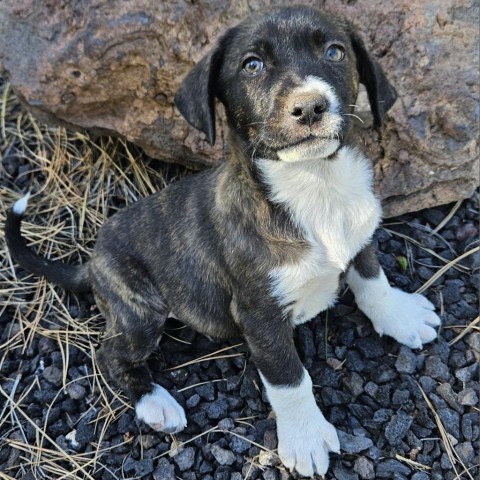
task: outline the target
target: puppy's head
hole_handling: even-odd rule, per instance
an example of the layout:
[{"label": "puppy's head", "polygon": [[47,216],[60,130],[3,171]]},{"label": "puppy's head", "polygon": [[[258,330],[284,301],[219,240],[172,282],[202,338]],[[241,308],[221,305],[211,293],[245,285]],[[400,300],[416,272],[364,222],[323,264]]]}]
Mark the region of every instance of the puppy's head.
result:
[{"label": "puppy's head", "polygon": [[380,129],[385,112],[394,104],[396,94],[377,62],[368,54],[361,39],[348,22],[310,7],[280,7],[250,16],[237,26],[231,29],[220,39],[215,48],[194,67],[183,81],[175,97],[175,103],[188,122],[205,133],[211,145],[215,140],[215,119],[214,98],[218,98],[225,106],[229,124],[235,139],[254,158],[278,159],[288,161],[326,158],[332,155],[341,147],[358,92],[359,81],[366,86],[376,127]]}]

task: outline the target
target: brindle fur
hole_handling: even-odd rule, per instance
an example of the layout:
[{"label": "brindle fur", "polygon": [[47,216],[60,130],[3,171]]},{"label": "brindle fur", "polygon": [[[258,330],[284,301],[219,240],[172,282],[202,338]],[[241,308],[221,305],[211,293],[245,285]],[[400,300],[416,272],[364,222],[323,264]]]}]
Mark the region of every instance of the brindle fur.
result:
[{"label": "brindle fur", "polygon": [[[263,15],[253,15],[224,35],[212,52],[196,65],[183,82],[176,97],[176,105],[190,123],[204,132],[211,143],[215,141],[215,96],[224,104],[230,129],[231,157],[220,167],[183,179],[116,214],[101,229],[90,262],[80,269],[56,263],[34,267],[34,271],[71,290],[88,285],[93,291],[99,307],[107,322],[105,339],[98,353],[99,364],[115,383],[123,388],[133,403],[152,390],[152,380],[146,361],[160,340],[167,315],[171,311],[186,324],[207,335],[224,338],[240,334],[246,339],[254,362],[272,385],[298,385],[303,368],[293,342],[293,325],[288,313],[269,290],[269,273],[275,266],[295,261],[307,248],[306,240],[281,206],[271,202],[255,162],[256,158],[277,159],[276,149],[305,136],[305,126],[287,124],[283,109],[291,100],[288,93],[308,75],[317,75],[336,86],[343,114],[352,113],[360,80],[366,85],[376,126],[380,126],[383,116],[395,99],[395,94],[378,65],[367,53],[363,44],[349,23],[328,14],[304,7],[272,8]],[[268,63],[278,65],[267,77],[254,80],[242,77],[240,65],[246,50],[260,52]],[[7,224],[7,240],[13,256],[25,269],[30,269],[34,255],[19,245],[19,220],[10,212]],[[340,41],[345,45],[347,61],[335,66],[327,64],[322,56],[322,48],[329,41]],[[355,260],[356,267],[368,277],[379,271],[369,265],[376,260],[369,249]],[[345,116],[341,141],[350,137],[349,116]],[[73,274],[80,278],[76,283],[68,280]]]}]

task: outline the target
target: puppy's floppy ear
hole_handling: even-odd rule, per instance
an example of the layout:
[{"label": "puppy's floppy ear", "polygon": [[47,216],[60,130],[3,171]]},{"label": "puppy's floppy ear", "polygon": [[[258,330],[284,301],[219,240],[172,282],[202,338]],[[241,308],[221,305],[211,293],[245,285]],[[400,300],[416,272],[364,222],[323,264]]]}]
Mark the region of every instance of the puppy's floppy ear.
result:
[{"label": "puppy's floppy ear", "polygon": [[397,93],[386,77],[380,65],[370,55],[366,49],[363,41],[357,33],[352,28],[350,34],[352,45],[357,58],[357,67],[360,78],[360,82],[365,85],[368,95],[374,122],[374,128],[380,129],[382,125],[385,113],[392,107],[397,97]]},{"label": "puppy's floppy ear", "polygon": [[215,83],[220,65],[221,57],[220,48],[218,45],[214,50],[201,59],[190,71],[184,79],[175,95],[174,102],[180,112],[190,124],[204,133],[212,146],[215,142]]}]

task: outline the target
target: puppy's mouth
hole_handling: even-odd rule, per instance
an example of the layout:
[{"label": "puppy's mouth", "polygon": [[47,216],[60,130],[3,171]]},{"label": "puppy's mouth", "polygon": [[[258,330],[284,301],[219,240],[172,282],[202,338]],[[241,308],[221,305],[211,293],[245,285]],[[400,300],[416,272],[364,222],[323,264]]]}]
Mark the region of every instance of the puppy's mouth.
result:
[{"label": "puppy's mouth", "polygon": [[290,148],[293,148],[303,144],[309,143],[316,140],[322,139],[322,138],[326,140],[328,138],[324,137],[319,137],[312,134],[310,134],[296,141],[279,147],[278,150],[282,150]]},{"label": "puppy's mouth", "polygon": [[281,146],[277,151],[277,155],[280,160],[291,162],[305,160],[312,160],[326,158],[331,156],[340,148],[341,143],[338,135],[336,138],[329,137],[317,136],[310,134],[287,145]]}]

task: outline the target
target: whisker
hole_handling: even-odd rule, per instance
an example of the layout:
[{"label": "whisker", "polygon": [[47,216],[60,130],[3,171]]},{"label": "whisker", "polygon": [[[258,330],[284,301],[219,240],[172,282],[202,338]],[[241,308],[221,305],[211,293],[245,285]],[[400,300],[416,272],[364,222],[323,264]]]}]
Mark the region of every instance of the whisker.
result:
[{"label": "whisker", "polygon": [[359,115],[346,113],[341,115],[346,116],[350,116],[354,117],[360,121],[362,123],[366,123],[358,116]]}]

